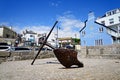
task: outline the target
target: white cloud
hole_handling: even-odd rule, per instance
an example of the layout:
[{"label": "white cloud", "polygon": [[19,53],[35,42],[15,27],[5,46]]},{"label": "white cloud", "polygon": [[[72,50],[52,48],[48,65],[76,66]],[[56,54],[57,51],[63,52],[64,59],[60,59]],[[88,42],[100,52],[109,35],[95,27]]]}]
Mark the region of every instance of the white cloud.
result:
[{"label": "white cloud", "polygon": [[[26,26],[22,28],[18,27],[19,26],[14,27],[14,30],[18,33],[23,34],[23,31],[27,30],[25,29],[30,30],[38,34],[48,33],[46,34],[48,34],[51,29],[51,26],[46,26],[42,25],[40,26]],[[53,33],[54,35],[54,31],[53,31],[49,39],[51,42],[51,39],[55,38],[54,37]]]},{"label": "white cloud", "polygon": [[53,2],[51,4],[52,6],[56,6],[57,8],[58,4]]},{"label": "white cloud", "polygon": [[[73,37],[74,38],[76,34],[77,39],[78,37],[79,39],[79,33],[80,27],[81,29],[84,25],[85,24],[78,19],[76,18],[75,17],[72,13],[71,11],[67,11],[62,14],[64,15],[57,16],[57,18],[58,22],[59,20],[58,25],[61,29],[58,31],[59,38],[68,37]],[[48,33],[53,25],[45,26],[47,25],[34,25],[32,26],[26,26],[22,27],[18,26],[14,26],[12,27],[14,31],[18,32],[16,33],[21,33],[25,30],[28,29],[26,30],[31,30],[35,32],[40,34],[44,33]],[[56,32],[56,28],[55,28],[51,35],[51,38],[49,39],[55,38],[55,37],[54,33],[55,35],[57,31]],[[1,22],[0,24],[9,25],[9,26],[11,25],[7,22]]]},{"label": "white cloud", "polygon": [[27,29],[28,30],[32,30],[32,31],[40,34],[41,33],[47,33],[50,29],[50,27],[48,26],[28,26],[24,28],[24,30]]},{"label": "white cloud", "polygon": [[58,7],[61,3],[61,1],[55,0],[56,1],[49,2],[49,5],[53,7]]},{"label": "white cloud", "polygon": [[[58,16],[57,18],[59,22],[58,23],[59,28],[60,26],[60,30],[58,31],[59,35],[58,33],[59,37],[60,38],[67,37],[71,37],[75,38],[75,37],[79,38],[79,31],[82,26],[83,28],[84,23],[83,25],[83,22],[82,22],[78,19],[75,18],[75,16],[70,14],[70,12],[66,14],[65,14],[62,16]],[[35,32],[40,34],[44,33],[48,33],[51,29],[53,27],[50,27],[54,25],[47,26],[43,25],[39,25],[41,26],[27,26],[23,28],[17,27],[17,26],[14,28],[16,32],[17,30],[18,33],[22,33],[24,30],[28,29],[26,30],[31,30]],[[50,40],[55,38],[55,34],[57,33],[56,28],[55,28],[52,33],[49,39]]]},{"label": "white cloud", "polygon": [[40,34],[43,33],[47,33],[50,29],[50,27],[48,26],[25,26],[22,28],[19,26],[14,26],[13,30],[14,29],[17,33],[23,34],[21,33],[26,30],[27,28],[27,30],[31,30],[36,33]]},{"label": "white cloud", "polygon": [[[84,26],[84,23],[80,21],[80,20],[75,18],[75,16],[70,14],[71,15],[68,14],[63,15],[65,16],[59,16],[58,19],[60,21],[60,25],[59,26],[63,29],[59,31],[60,38],[61,37],[74,37],[72,38],[76,37],[79,38],[79,32],[80,28]],[[75,35],[76,35],[76,36],[75,37]]]}]

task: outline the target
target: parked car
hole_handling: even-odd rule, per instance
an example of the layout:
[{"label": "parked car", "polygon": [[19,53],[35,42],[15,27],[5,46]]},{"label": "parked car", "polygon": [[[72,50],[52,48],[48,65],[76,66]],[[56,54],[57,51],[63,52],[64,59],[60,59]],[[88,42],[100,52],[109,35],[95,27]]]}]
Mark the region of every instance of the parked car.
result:
[{"label": "parked car", "polygon": [[9,51],[11,48],[11,46],[6,43],[0,43],[0,51]]},{"label": "parked car", "polygon": [[[41,51],[52,51],[52,49],[45,47],[41,49],[43,50]],[[33,50],[37,51],[39,50],[39,49],[38,47]]]},{"label": "parked car", "polygon": [[11,55],[11,46],[6,43],[2,42],[0,42],[0,57],[7,57]]},{"label": "parked car", "polygon": [[75,48],[69,45],[68,46],[67,44],[66,49],[73,49]]},{"label": "parked car", "polygon": [[24,47],[12,47],[11,51],[14,52],[31,52],[31,49]]}]

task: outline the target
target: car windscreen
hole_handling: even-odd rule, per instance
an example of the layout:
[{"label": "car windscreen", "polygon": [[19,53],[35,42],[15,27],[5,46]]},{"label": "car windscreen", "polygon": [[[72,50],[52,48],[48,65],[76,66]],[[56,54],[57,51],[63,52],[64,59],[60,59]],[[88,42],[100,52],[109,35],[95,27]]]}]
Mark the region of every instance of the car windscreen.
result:
[{"label": "car windscreen", "polygon": [[0,47],[0,49],[8,49],[8,47]]},{"label": "car windscreen", "polygon": [[28,48],[15,48],[15,51],[20,50],[31,50]]}]

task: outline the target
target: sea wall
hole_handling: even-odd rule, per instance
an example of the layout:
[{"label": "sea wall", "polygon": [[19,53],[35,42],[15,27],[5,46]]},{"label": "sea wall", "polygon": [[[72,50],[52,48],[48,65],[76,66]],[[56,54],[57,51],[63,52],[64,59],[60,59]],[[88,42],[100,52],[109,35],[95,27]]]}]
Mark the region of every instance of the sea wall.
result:
[{"label": "sea wall", "polygon": [[81,49],[79,53],[79,57],[80,56],[84,58],[107,58],[120,59],[120,44],[112,44],[114,45],[100,46],[87,46],[81,47]]}]

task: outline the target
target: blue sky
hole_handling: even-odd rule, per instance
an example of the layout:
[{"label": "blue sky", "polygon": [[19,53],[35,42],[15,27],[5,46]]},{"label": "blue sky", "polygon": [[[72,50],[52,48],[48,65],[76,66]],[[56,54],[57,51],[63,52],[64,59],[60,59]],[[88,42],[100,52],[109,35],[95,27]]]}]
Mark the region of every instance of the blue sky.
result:
[{"label": "blue sky", "polygon": [[20,33],[24,30],[26,29],[31,30],[35,31],[33,32],[44,33],[49,32],[50,29],[53,25],[56,20],[59,20],[59,22],[58,26],[62,28],[59,31],[59,37],[74,37],[74,36],[76,33],[78,38],[79,36],[79,31],[80,29],[83,25],[83,21],[85,21],[87,19],[89,11],[93,11],[94,12],[96,17],[99,17],[104,15],[106,11],[112,10],[113,9],[120,8],[120,0],[0,0],[0,25],[5,25],[12,26],[14,30]]}]

